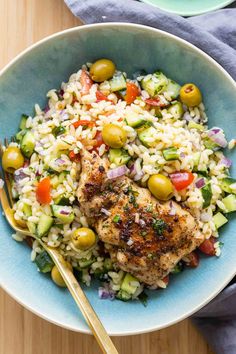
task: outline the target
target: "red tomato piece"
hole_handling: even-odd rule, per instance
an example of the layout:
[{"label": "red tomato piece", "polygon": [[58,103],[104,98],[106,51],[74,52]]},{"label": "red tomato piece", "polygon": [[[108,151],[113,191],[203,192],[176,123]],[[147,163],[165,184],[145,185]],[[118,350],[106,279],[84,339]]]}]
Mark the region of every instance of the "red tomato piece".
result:
[{"label": "red tomato piece", "polygon": [[103,140],[101,131],[98,131],[95,136],[94,141],[95,139],[95,142],[93,146],[93,150],[95,150],[99,148],[103,143],[104,145],[104,141]]},{"label": "red tomato piece", "polygon": [[186,188],[192,183],[194,179],[194,175],[191,172],[181,171],[179,172],[178,172],[170,174],[171,181],[177,191],[178,191],[182,190]]},{"label": "red tomato piece", "polygon": [[80,161],[80,154],[75,154],[74,151],[70,151],[69,153],[69,157],[71,161],[76,162]]},{"label": "red tomato piece", "polygon": [[97,101],[98,102],[105,100],[105,101],[109,101],[108,97],[105,95],[100,91],[96,91],[96,95]]},{"label": "red tomato piece", "polygon": [[93,82],[88,73],[84,70],[82,70],[80,80],[81,86],[82,84],[81,94],[84,95],[88,94],[90,89],[93,84]]},{"label": "red tomato piece", "polygon": [[209,256],[214,256],[216,255],[216,251],[214,245],[216,241],[215,237],[210,237],[210,238],[205,240],[199,247],[199,250],[203,253]]},{"label": "red tomato piece", "polygon": [[94,127],[95,126],[95,122],[87,120],[80,120],[72,124],[75,128],[78,128],[79,126],[83,126]]},{"label": "red tomato piece", "polygon": [[194,250],[193,252],[192,252],[186,257],[188,260],[184,262],[186,262],[186,266],[193,268],[196,268],[199,264],[199,257],[198,252],[197,254]]},{"label": "red tomato piece", "polygon": [[154,98],[145,99],[145,103],[151,106],[160,107],[164,107],[167,105],[164,103],[162,103],[158,97]]},{"label": "red tomato piece", "polygon": [[52,198],[51,199],[50,189],[51,191],[50,179],[51,178],[47,177],[40,181],[36,189],[36,195],[37,201],[41,204],[48,204],[50,203]]},{"label": "red tomato piece", "polygon": [[127,104],[129,104],[133,103],[136,98],[136,97],[140,95],[140,91],[136,84],[135,84],[131,82],[127,82],[126,86],[127,86],[125,98],[125,102],[126,100]]},{"label": "red tomato piece", "polygon": [[167,286],[169,282],[169,275],[168,275],[166,276],[161,280],[166,284]]}]

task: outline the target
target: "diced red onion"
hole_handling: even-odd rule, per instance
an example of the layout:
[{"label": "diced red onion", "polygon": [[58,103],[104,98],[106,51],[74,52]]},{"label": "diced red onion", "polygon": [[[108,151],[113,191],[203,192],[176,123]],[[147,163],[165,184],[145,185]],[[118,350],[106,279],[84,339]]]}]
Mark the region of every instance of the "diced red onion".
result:
[{"label": "diced red onion", "polygon": [[192,119],[191,114],[190,116],[189,112],[185,112],[183,116],[183,119],[187,121],[188,122],[190,122]]},{"label": "diced red onion", "polygon": [[110,216],[111,214],[111,212],[104,208],[101,208],[101,212],[107,216]]},{"label": "diced red onion", "polygon": [[65,215],[69,215],[70,213],[71,212],[66,210],[62,210],[61,209],[60,214]]},{"label": "diced red onion", "polygon": [[45,108],[44,107],[44,112],[47,113],[50,109],[50,108],[47,104]]},{"label": "diced red onion", "polygon": [[228,158],[227,158],[224,156],[220,161],[219,163],[222,165],[223,165],[227,168],[228,168],[232,165],[232,161]]},{"label": "diced red onion", "polygon": [[135,180],[133,181],[137,181],[141,180],[144,175],[143,171],[138,172],[136,175],[135,175],[133,179]]},{"label": "diced red onion", "polygon": [[66,161],[60,158],[59,158],[55,160],[56,165],[61,166],[65,164],[66,162]]},{"label": "diced red onion", "polygon": [[141,227],[145,227],[146,226],[146,222],[142,219],[139,220],[139,224]]},{"label": "diced red onion", "polygon": [[135,177],[133,176],[137,173],[135,164],[132,164],[130,167],[130,176],[133,177]]},{"label": "diced red onion", "polygon": [[129,239],[127,242],[127,245],[130,246],[135,242],[130,238]]},{"label": "diced red onion", "polygon": [[172,216],[176,215],[176,209],[173,203],[173,201],[170,201],[169,205],[170,207],[169,215]]},{"label": "diced red onion", "polygon": [[205,186],[205,182],[204,178],[200,178],[196,180],[195,184],[198,189],[200,189]]},{"label": "diced red onion", "polygon": [[185,158],[186,154],[183,152],[181,152],[180,155],[181,158]]},{"label": "diced red onion", "polygon": [[129,172],[129,170],[126,165],[121,165],[123,166],[120,166],[116,168],[112,169],[107,172],[107,175],[108,179],[114,179],[120,177],[124,175],[128,172]]},{"label": "diced red onion", "polygon": [[14,181],[17,183],[23,179],[27,177],[29,177],[29,175],[25,172],[24,168],[19,168],[21,169],[17,169],[14,173]]},{"label": "diced red onion", "polygon": [[113,291],[106,286],[107,287],[99,287],[98,291],[98,295],[100,299],[106,299],[104,300],[110,299],[108,300],[113,300],[115,297],[114,291]]},{"label": "diced red onion", "polygon": [[224,134],[223,130],[222,130],[219,128],[211,128],[213,129],[209,130],[207,134],[210,139],[219,146],[225,148],[227,145],[227,141]]}]

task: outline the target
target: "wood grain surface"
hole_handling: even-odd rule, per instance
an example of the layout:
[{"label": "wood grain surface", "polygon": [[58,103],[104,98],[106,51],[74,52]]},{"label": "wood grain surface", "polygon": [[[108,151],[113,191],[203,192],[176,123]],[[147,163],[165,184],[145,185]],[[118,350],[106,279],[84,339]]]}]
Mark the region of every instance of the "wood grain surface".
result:
[{"label": "wood grain surface", "polygon": [[[60,328],[45,321],[34,315],[18,304],[0,288],[0,354],[96,354],[101,352],[92,336],[79,334]],[[46,36],[61,30],[81,24],[69,11],[62,0],[0,0],[0,69],[18,53],[33,43]],[[114,341],[120,354],[213,354],[201,336],[192,325],[188,319],[167,329],[147,334],[129,337],[115,337]]]}]

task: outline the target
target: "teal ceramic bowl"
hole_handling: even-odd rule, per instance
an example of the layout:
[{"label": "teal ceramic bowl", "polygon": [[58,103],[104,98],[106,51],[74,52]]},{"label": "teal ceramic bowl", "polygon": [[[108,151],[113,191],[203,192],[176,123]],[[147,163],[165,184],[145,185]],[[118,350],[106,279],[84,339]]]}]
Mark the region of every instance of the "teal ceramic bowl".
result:
[{"label": "teal ceramic bowl", "polygon": [[[133,24],[105,23],[70,29],[47,38],[36,44],[21,54],[2,71],[0,77],[0,140],[15,133],[18,127],[21,112],[31,113],[35,102],[44,106],[46,93],[51,88],[56,88],[84,63],[103,57],[111,58],[121,70],[131,73],[141,68],[151,73],[158,68],[180,83],[193,82],[199,86],[203,94],[210,126],[219,125],[225,130],[228,139],[235,138],[236,124],[236,85],[232,78],[212,59],[194,46],[170,34],[147,27]],[[138,302],[128,302],[100,300],[97,294],[97,284],[85,289],[87,295],[109,333],[113,335],[127,335],[148,332],[168,326],[189,316],[215,297],[234,275],[236,270],[236,239],[235,235],[236,221],[234,218],[221,231],[221,240],[224,244],[222,255],[219,259],[215,258],[203,258],[196,270],[188,270],[172,278],[167,289],[163,291],[150,291],[147,308]],[[28,309],[49,321],[71,330],[88,333],[89,330],[81,314],[67,290],[60,289],[54,285],[50,278],[38,272],[35,265],[30,260],[30,249],[23,243],[17,243],[11,237],[12,232],[3,216],[0,220],[0,284],[11,296]],[[236,154],[231,152],[231,157],[236,164]],[[236,176],[236,168],[234,167],[233,175]]]},{"label": "teal ceramic bowl", "polygon": [[143,2],[156,6],[161,9],[170,12],[184,16],[193,16],[201,14],[219,9],[224,7],[234,2],[234,0],[142,0]]}]

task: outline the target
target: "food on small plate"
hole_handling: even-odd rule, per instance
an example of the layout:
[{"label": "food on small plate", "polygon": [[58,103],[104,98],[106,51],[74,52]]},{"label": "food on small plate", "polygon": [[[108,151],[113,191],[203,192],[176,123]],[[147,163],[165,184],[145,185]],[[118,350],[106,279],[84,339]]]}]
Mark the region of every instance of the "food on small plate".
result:
[{"label": "food on small plate", "polygon": [[[236,211],[236,180],[228,174],[232,163],[222,149],[234,147],[226,139],[224,132],[220,127],[207,126],[208,120],[203,102],[204,95],[195,83],[186,83],[182,86],[159,70],[149,74],[141,70],[130,76],[119,70],[111,59],[102,58],[93,63],[88,63],[71,75],[67,83],[62,83],[60,89],[52,89],[47,93],[48,103],[43,109],[36,104],[34,117],[23,114],[14,142],[4,149],[2,163],[4,170],[11,174],[12,192],[14,199],[14,218],[21,227],[26,227],[50,247],[57,248],[78,279],[89,287],[94,278],[101,282],[98,292],[100,299],[139,300],[146,304],[146,289],[166,288],[172,277],[188,268],[197,268],[202,256],[220,256],[222,244],[219,240],[219,229],[228,222],[227,215]],[[28,237],[27,242],[32,248],[31,259],[42,273],[51,273],[52,280],[59,286],[66,286],[48,254],[43,249],[37,240],[30,242]],[[14,234],[14,240],[24,240],[24,235]]]}]

